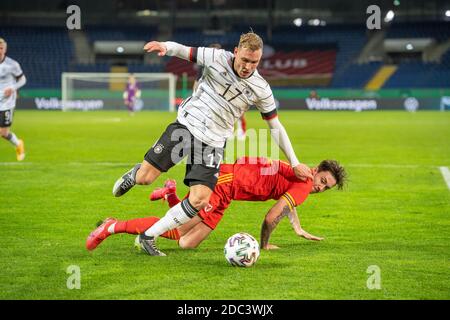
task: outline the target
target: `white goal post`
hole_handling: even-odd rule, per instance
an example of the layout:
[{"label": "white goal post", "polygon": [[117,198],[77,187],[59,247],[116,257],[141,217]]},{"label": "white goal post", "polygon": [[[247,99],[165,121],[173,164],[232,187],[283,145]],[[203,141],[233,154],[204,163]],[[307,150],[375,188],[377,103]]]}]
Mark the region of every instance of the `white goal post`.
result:
[{"label": "white goal post", "polygon": [[135,78],[140,91],[140,95],[137,99],[136,106],[138,110],[142,109],[147,110],[164,110],[172,112],[176,110],[175,104],[176,96],[176,86],[177,76],[171,73],[99,73],[79,72],[75,73],[69,72],[67,73],[62,73],[61,90],[63,110],[96,110],[100,109],[111,110],[126,110],[124,98],[124,94],[129,76],[132,74]]}]

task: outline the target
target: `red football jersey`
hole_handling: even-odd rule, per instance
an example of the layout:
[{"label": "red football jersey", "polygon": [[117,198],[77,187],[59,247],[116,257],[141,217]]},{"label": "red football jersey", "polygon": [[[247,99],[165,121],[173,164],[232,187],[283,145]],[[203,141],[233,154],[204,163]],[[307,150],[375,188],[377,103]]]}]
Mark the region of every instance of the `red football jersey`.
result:
[{"label": "red football jersey", "polygon": [[302,181],[296,177],[292,168],[288,163],[278,160],[272,160],[265,158],[255,158],[245,157],[236,161],[233,165],[232,174],[232,179],[229,165],[223,168],[221,175],[229,176],[232,181],[232,200],[255,201],[263,201],[271,199],[279,200],[282,196],[292,208],[305,201],[312,189],[313,185],[312,180]]}]

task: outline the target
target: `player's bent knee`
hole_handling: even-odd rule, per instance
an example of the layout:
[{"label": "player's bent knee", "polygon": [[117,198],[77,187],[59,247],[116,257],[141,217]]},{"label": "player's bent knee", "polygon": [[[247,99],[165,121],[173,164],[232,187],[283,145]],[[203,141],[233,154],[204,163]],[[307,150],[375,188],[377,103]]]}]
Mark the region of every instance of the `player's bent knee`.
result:
[{"label": "player's bent knee", "polygon": [[7,128],[0,128],[0,136],[6,139],[7,139],[8,135],[9,135],[9,129]]},{"label": "player's bent knee", "polygon": [[193,186],[195,187],[191,187],[191,192],[189,196],[189,201],[193,207],[194,207],[198,210],[200,210],[204,208],[208,205],[210,197],[212,192],[209,188],[202,186]]},{"label": "player's bent knee", "polygon": [[181,237],[178,243],[180,248],[185,249],[194,249],[198,247],[199,243],[190,239],[185,237]]},{"label": "player's bent knee", "polygon": [[192,206],[198,210],[201,210],[207,206],[209,201],[209,197],[203,197],[201,198],[193,196],[192,198],[190,195],[189,199],[189,203],[190,202]]}]

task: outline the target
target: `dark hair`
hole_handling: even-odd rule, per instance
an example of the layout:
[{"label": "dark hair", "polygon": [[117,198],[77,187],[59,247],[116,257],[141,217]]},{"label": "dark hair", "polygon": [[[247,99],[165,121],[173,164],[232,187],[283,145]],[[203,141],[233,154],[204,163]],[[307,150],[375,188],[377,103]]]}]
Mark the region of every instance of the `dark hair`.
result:
[{"label": "dark hair", "polygon": [[318,172],[329,171],[332,175],[335,178],[337,187],[341,190],[346,182],[347,178],[347,174],[344,168],[335,160],[324,160],[319,164],[318,168]]}]

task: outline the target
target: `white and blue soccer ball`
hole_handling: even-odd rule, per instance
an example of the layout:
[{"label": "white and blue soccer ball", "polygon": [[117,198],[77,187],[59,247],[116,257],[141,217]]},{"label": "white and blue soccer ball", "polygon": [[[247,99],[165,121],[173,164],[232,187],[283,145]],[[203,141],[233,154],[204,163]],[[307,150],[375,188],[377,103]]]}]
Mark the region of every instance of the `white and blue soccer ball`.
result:
[{"label": "white and blue soccer ball", "polygon": [[255,264],[259,257],[260,253],[259,245],[257,240],[252,236],[250,234],[241,232],[233,235],[228,239],[225,245],[224,249],[225,259],[233,266],[246,267],[250,267]]}]

